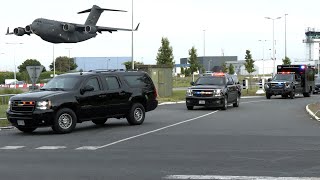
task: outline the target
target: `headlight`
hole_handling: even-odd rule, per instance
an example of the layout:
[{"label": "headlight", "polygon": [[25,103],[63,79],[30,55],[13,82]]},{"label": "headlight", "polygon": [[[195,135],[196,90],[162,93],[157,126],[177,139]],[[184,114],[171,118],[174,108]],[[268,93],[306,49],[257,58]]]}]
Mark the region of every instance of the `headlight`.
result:
[{"label": "headlight", "polygon": [[10,99],[8,102],[8,109],[10,109],[11,103]]},{"label": "headlight", "polygon": [[214,90],[214,92],[215,96],[221,96],[222,94],[222,89],[218,89]]},{"label": "headlight", "polygon": [[289,89],[290,87],[290,83],[286,83],[285,85],[286,86],[284,87]]},{"label": "headlight", "polygon": [[51,101],[40,101],[38,102],[37,103],[36,108],[42,110],[46,110],[51,108]]},{"label": "headlight", "polygon": [[192,96],[192,89],[187,89],[186,96]]},{"label": "headlight", "polygon": [[269,85],[267,84],[264,85],[266,90],[267,89],[269,88]]}]

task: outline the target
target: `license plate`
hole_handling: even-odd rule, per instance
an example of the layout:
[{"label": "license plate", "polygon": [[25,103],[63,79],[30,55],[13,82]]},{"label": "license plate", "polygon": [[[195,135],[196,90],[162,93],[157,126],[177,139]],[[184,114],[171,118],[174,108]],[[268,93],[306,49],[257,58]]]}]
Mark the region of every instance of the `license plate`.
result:
[{"label": "license plate", "polygon": [[17,124],[21,126],[25,126],[25,124],[24,120],[17,120]]},{"label": "license plate", "polygon": [[205,104],[205,100],[199,100],[199,104]]}]

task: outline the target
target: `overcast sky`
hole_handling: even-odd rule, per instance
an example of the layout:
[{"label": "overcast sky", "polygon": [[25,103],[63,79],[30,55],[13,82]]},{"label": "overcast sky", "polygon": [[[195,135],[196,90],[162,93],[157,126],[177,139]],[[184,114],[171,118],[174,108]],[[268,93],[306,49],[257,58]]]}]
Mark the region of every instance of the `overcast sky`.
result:
[{"label": "overcast sky", "polygon": [[[283,58],[284,54],[285,27],[284,14],[288,13],[287,20],[287,54],[292,59],[306,59],[306,47],[302,42],[306,28],[310,27],[320,29],[319,0],[218,0],[134,0],[134,27],[140,22],[140,30],[134,33],[134,56],[136,60],[142,61],[146,64],[154,64],[157,52],[161,44],[161,37],[168,37],[173,50],[176,63],[179,63],[179,59],[188,56],[188,51],[193,45],[198,51],[198,56],[204,56],[204,33],[205,35],[205,55],[215,56],[219,55],[238,56],[240,60],[244,59],[246,49],[251,50],[254,59],[262,59],[263,44],[257,40],[266,40],[264,58],[270,58],[272,45],[272,21],[263,17],[283,17],[275,22],[275,35],[277,55],[277,59]],[[131,28],[131,0],[53,0],[49,1],[37,0],[16,0],[14,1],[2,1],[0,9],[0,53],[5,53],[0,55],[0,70],[13,70],[14,48],[16,53],[16,66],[20,65],[23,61],[29,58],[35,58],[48,68],[53,58],[53,44],[44,41],[36,35],[18,37],[13,35],[5,37],[6,28],[24,27],[31,24],[33,20],[39,17],[76,23],[84,23],[88,14],[77,14],[77,12],[90,8],[95,4],[105,8],[128,10],[128,12],[104,12],[98,21],[98,25],[112,27]],[[55,56],[69,55],[67,48],[71,48],[70,53],[72,57],[82,57],[131,56],[131,32],[120,31],[122,32],[106,33],[100,34],[95,38],[76,44],[54,44]],[[5,43],[24,43],[21,45],[9,45]]]}]

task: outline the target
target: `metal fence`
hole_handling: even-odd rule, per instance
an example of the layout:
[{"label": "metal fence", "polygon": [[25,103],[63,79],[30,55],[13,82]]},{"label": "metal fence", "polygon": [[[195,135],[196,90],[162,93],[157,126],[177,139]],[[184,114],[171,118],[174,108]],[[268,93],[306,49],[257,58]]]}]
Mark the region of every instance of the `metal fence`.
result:
[{"label": "metal fence", "polygon": [[[9,101],[10,97],[14,96],[15,95],[17,94],[2,94],[4,95],[0,95],[0,100],[1,98],[0,103],[0,105],[7,105]],[[0,117],[0,120],[6,120],[8,119],[4,117]]]}]

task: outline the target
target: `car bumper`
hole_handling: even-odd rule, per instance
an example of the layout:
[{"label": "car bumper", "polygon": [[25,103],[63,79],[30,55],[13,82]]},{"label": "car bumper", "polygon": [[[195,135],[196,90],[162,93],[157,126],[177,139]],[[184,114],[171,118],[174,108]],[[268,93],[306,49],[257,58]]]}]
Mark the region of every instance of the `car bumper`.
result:
[{"label": "car bumper", "polygon": [[146,108],[146,112],[151,111],[157,108],[158,104],[158,100],[154,100],[147,102]]},{"label": "car bumper", "polygon": [[52,110],[36,110],[32,112],[28,113],[23,113],[13,112],[9,110],[8,109],[6,113],[8,121],[14,126],[17,127],[42,127],[49,126],[53,125],[54,113],[54,111]]},{"label": "car bumper", "polygon": [[281,95],[288,94],[293,90],[291,89],[265,89],[266,93],[268,93],[270,95]]},{"label": "car bumper", "polygon": [[222,95],[221,97],[217,97],[211,98],[213,97],[208,98],[200,97],[186,97],[186,106],[197,106],[214,107],[220,107],[224,106],[224,98]]}]

